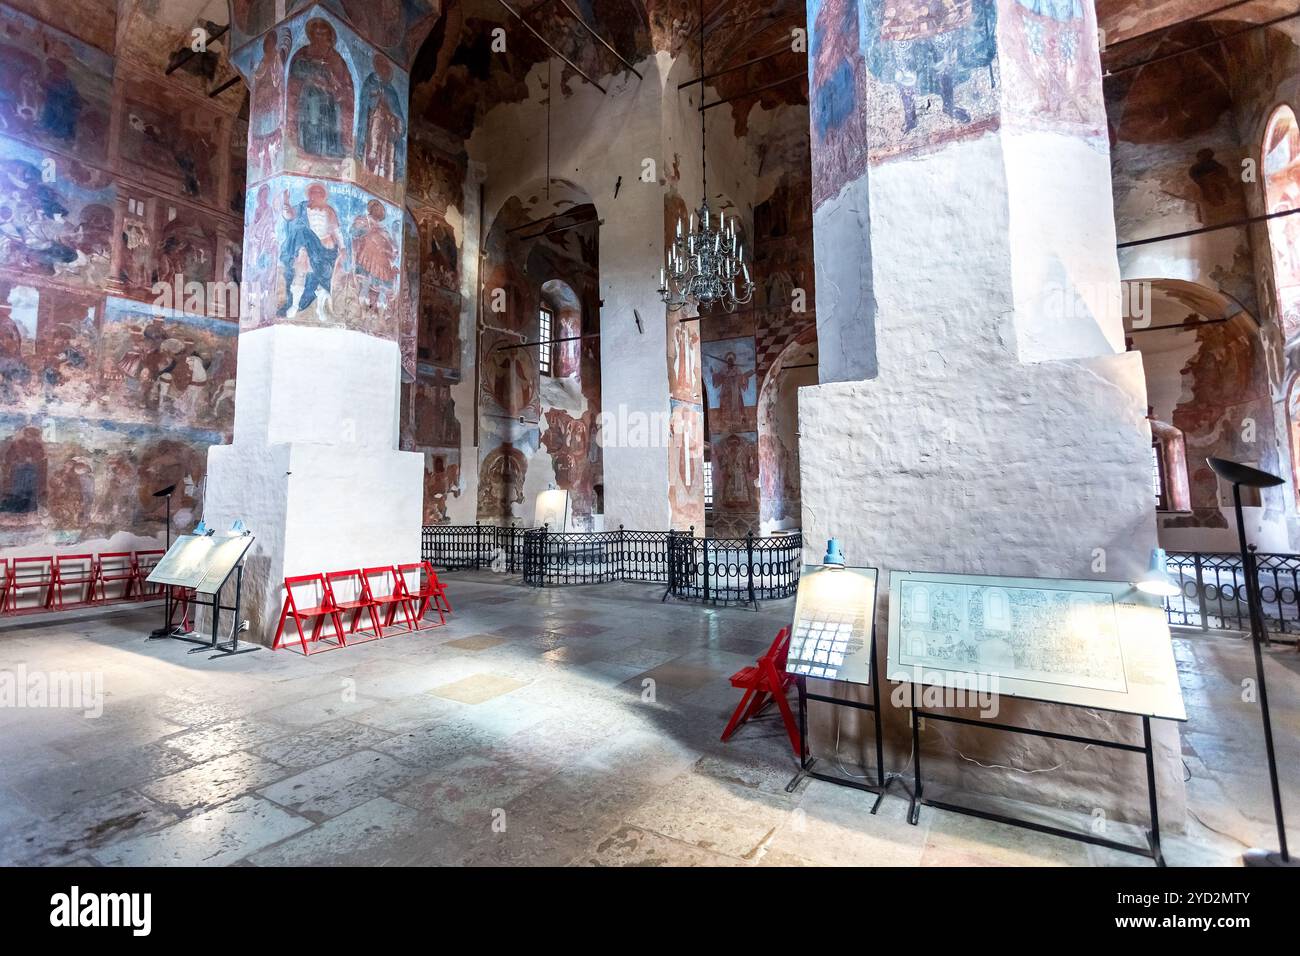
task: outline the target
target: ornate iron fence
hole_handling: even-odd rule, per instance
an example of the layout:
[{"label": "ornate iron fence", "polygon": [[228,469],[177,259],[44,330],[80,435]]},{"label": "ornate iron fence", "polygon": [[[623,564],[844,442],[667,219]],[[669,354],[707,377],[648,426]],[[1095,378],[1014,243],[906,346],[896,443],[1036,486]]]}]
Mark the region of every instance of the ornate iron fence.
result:
[{"label": "ornate iron fence", "polygon": [[787,597],[796,592],[802,560],[802,535],[721,539],[696,538],[692,532],[651,532],[620,529],[605,532],[557,533],[544,528],[534,529],[478,525],[474,526],[426,526],[423,530],[423,557],[440,570],[489,569],[522,574],[525,584],[541,587],[628,581],[665,584],[667,595],[710,603],[750,603]]},{"label": "ornate iron fence", "polygon": [[668,593],[690,600],[718,603],[747,603],[787,597],[796,592],[802,564],[802,538],[799,534],[769,538],[746,537],[721,539],[699,538],[688,532],[670,532],[668,546]]},{"label": "ornate iron fence", "polygon": [[[1166,599],[1165,609],[1169,624],[1211,630],[1219,629],[1249,631],[1249,620],[1244,573],[1240,554],[1226,553],[1167,552],[1167,570],[1180,589],[1180,593]],[[1296,635],[1300,630],[1300,555],[1255,553],[1258,585],[1265,621],[1270,633],[1282,635]]]}]

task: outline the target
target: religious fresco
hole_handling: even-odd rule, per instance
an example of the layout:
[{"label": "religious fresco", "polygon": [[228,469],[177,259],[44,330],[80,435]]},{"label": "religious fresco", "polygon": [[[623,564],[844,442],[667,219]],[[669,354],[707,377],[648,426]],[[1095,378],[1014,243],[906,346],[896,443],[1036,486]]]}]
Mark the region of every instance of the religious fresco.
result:
[{"label": "religious fresco", "polygon": [[92,163],[103,163],[107,157],[112,89],[113,62],[111,56],[6,7],[0,6],[0,133]]},{"label": "religious fresco", "polygon": [[217,200],[223,143],[226,135],[226,117],[220,110],[200,108],[188,97],[172,93],[159,83],[129,77],[124,83],[118,149],[123,171],[148,179],[174,194],[214,204]]},{"label": "religious fresco", "polygon": [[396,305],[399,349],[401,357],[401,381],[404,386],[414,382],[417,373],[420,299],[419,238],[415,220],[408,208],[403,214],[402,275],[400,291]]},{"label": "religious fresco", "polygon": [[248,286],[245,298],[250,314],[243,317],[245,329],[282,322],[347,328],[397,340],[400,308],[403,215],[400,210],[352,184],[283,175],[250,191],[246,212],[244,279]]},{"label": "religious fresco", "polygon": [[59,407],[75,410],[88,405],[98,394],[96,358],[100,346],[101,300],[97,295],[29,284],[21,280],[0,278],[0,408],[38,410]]},{"label": "religious fresco", "polygon": [[703,472],[704,420],[700,405],[674,399],[670,401],[669,438],[669,505],[674,529],[683,531],[693,527],[699,535],[704,532],[706,519]]},{"label": "religious fresco", "polygon": [[545,428],[541,435],[541,444],[551,454],[556,486],[570,493],[570,507],[572,516],[579,521],[579,530],[587,530],[589,518],[596,510],[596,494],[594,486],[599,478],[599,470],[590,467],[598,462],[599,449],[594,439],[595,413],[590,409],[576,418],[563,409],[549,407],[545,412]]},{"label": "religious fresco", "polygon": [[99,351],[99,406],[113,408],[119,420],[159,422],[163,424],[226,429],[233,419],[238,326],[235,322],[149,307],[110,297],[102,326]]},{"label": "religious fresco", "polygon": [[73,160],[50,156],[21,143],[0,135],[0,268],[31,277],[39,277],[82,288],[101,288],[110,271],[116,187],[107,173]]},{"label": "religious fresco", "polygon": [[292,43],[292,33],[286,29],[268,32],[263,38],[261,59],[253,69],[249,83],[250,90],[248,144],[249,169],[248,176],[254,181],[268,177],[280,168],[285,148],[284,134],[286,121],[287,91],[287,62]]},{"label": "religious fresco", "polygon": [[345,161],[353,152],[356,87],[351,46],[345,41],[340,45],[338,28],[331,19],[315,16],[295,25],[295,32],[303,31],[294,41],[306,40],[291,55],[288,68],[285,141],[285,168],[308,175],[346,176]]},{"label": "religious fresco", "polygon": [[16,546],[36,542],[62,547],[128,530],[147,535],[163,530],[166,503],[150,495],[159,488],[175,482],[178,487],[173,499],[173,532],[193,526],[198,518],[208,445],[221,442],[221,434],[198,431],[161,435],[151,426],[49,416],[33,417],[0,412],[0,461],[0,546]]},{"label": "religious fresco", "polygon": [[[874,163],[930,149],[998,127],[999,115],[997,37],[997,0],[882,0],[860,3],[862,51],[869,73],[864,99],[870,160]],[[1028,0],[1038,6],[1055,6],[1055,0]]]},{"label": "religious fresco", "polygon": [[441,446],[459,448],[461,444],[461,425],[456,417],[450,391],[458,380],[437,369],[422,364],[413,390],[414,440],[417,446]]},{"label": "religious fresco", "polygon": [[701,347],[710,432],[753,431],[757,404],[757,390],[754,341],[751,337],[704,342]]},{"label": "religious fresco", "polygon": [[759,512],[759,488],[760,466],[757,431],[742,433],[712,433],[710,439],[713,480],[715,519],[726,518],[733,529],[739,516],[749,519],[747,530],[759,531],[754,522]]},{"label": "religious fresco", "polygon": [[[485,443],[480,445],[477,516],[481,519],[507,522],[530,517],[532,502],[525,502],[524,487],[530,461],[537,452],[538,433],[535,426],[530,429],[520,429],[506,420],[480,437],[493,442],[489,448]],[[517,442],[521,440],[525,443],[521,447]]]},{"label": "religious fresco", "polygon": [[[208,446],[228,440],[233,419],[237,324],[201,314],[236,302],[241,263],[242,126],[221,107],[178,97],[118,64],[119,122],[110,136],[113,61],[95,49],[0,7],[0,547],[65,546],[127,532],[146,540],[163,535],[163,503],[150,494],[165,484],[177,483],[175,527],[192,527],[200,507]],[[187,312],[154,305],[160,281]],[[234,292],[228,301],[208,295],[208,283],[229,281]]]},{"label": "religious fresco", "polygon": [[1020,125],[1036,128],[1073,128],[1102,145],[1107,123],[1101,95],[1101,66],[1095,48],[1097,26],[1093,4],[1084,0],[1016,0],[1003,8],[1000,66],[1005,84],[1015,93],[1007,98],[1006,113],[1015,116]]},{"label": "religious fresco", "polygon": [[452,157],[434,145],[423,141],[414,131],[408,143],[407,158],[407,202],[414,204],[423,204],[445,213],[449,206],[461,207],[464,185],[464,157]]},{"label": "religious fresco", "polygon": [[460,472],[460,448],[439,449],[421,449],[425,455],[423,520],[425,524],[449,524],[449,498],[460,498],[463,488]]},{"label": "religious fresco", "polygon": [[457,292],[460,286],[459,249],[455,232],[440,213],[426,211],[419,220],[419,241],[421,272],[427,282]]},{"label": "religious fresco", "polygon": [[859,0],[809,0],[808,9],[810,52],[810,114],[813,146],[812,153],[814,176],[813,198],[816,206],[834,196],[848,183],[857,179],[866,169],[868,152],[865,110],[866,63],[859,47]]},{"label": "religious fresco", "polygon": [[1263,356],[1263,346],[1248,320],[1243,317],[1221,324],[1203,324],[1195,329],[1196,347],[1181,371],[1183,386],[1179,402],[1173,409],[1172,424],[1183,433],[1189,474],[1191,515],[1161,515],[1161,525],[1170,528],[1229,528],[1223,509],[1231,507],[1231,497],[1220,498],[1220,482],[1204,462],[1210,456],[1251,463],[1275,474],[1280,464],[1274,445],[1256,440],[1243,431],[1243,422],[1252,421],[1259,437],[1274,434],[1274,420]]},{"label": "religious fresco", "polygon": [[540,413],[540,395],[538,367],[534,349],[516,347],[523,341],[501,333],[485,332],[481,338],[479,363],[480,395],[480,409],[482,414],[503,416],[513,418],[522,415],[536,420]]}]

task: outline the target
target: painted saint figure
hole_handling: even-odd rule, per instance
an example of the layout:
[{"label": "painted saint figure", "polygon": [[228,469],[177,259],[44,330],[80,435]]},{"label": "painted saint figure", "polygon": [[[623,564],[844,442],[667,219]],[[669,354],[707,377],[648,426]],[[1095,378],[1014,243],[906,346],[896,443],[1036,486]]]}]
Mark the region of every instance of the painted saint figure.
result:
[{"label": "painted saint figure", "polygon": [[281,317],[287,316],[293,306],[293,290],[300,252],[305,255],[307,269],[300,298],[294,312],[305,310],[315,302],[318,291],[323,292],[328,302],[332,287],[334,269],[344,244],[337,213],[329,203],[325,185],[314,181],[307,189],[307,199],[295,207],[290,202],[288,189],[283,194],[283,215],[287,222],[280,260],[284,271],[285,297],[276,314]]},{"label": "painted saint figure", "polygon": [[718,417],[720,426],[742,426],[745,421],[745,406],[744,393],[750,380],[755,374],[753,370],[745,370],[738,366],[735,352],[728,351],[724,358],[725,364],[720,368],[715,367],[711,371],[711,381],[718,394]]},{"label": "painted saint figure", "polygon": [[377,53],[374,59],[374,72],[365,80],[360,99],[365,132],[364,143],[358,145],[358,156],[362,161],[366,170],[375,176],[394,182],[401,177],[404,154],[403,139],[406,132],[400,99],[392,83],[392,68],[387,59]]},{"label": "painted saint figure", "polygon": [[382,202],[371,198],[367,206],[367,215],[356,217],[352,226],[354,256],[363,299],[372,308],[378,308],[382,302],[386,304],[392,296],[398,272],[398,251],[397,246],[384,224],[386,211]]},{"label": "painted saint figure", "polygon": [[249,112],[250,153],[255,166],[264,174],[270,172],[274,166],[276,154],[282,149],[282,132],[285,115],[285,54],[274,32],[267,32],[263,42],[263,57],[254,74]]},{"label": "painted saint figure", "polygon": [[296,144],[303,153],[331,159],[343,158],[351,149],[351,106],[353,87],[347,66],[335,47],[336,37],[334,29],[326,20],[318,18],[307,22],[308,45],[296,54],[291,64],[289,77],[296,129]]},{"label": "painted saint figure", "polygon": [[939,96],[944,114],[962,126],[972,121],[971,113],[957,104],[957,88],[979,70],[991,67],[996,49],[995,0],[885,0],[861,6],[867,20],[865,33],[869,38],[867,60],[872,73],[880,82],[895,88],[901,97],[904,116],[903,134],[911,133],[918,126],[918,100],[928,96]]}]

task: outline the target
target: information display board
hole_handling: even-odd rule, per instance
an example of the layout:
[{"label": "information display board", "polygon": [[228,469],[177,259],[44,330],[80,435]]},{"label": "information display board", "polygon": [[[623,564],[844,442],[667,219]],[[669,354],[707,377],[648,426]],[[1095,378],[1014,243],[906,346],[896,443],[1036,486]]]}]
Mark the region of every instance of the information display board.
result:
[{"label": "information display board", "polygon": [[999,577],[895,571],[890,574],[889,626],[886,676],[890,680],[979,691],[1175,720],[1187,720],[1162,601],[1124,582]]},{"label": "information display board", "polygon": [[786,673],[866,685],[871,682],[873,671],[870,650],[876,600],[878,572],[870,568],[835,568],[813,566],[804,568],[799,584],[786,668]]},{"label": "information display board", "polygon": [[146,578],[150,583],[191,588],[199,593],[212,594],[218,589],[245,554],[253,541],[253,535],[245,533],[232,532],[223,534],[201,535],[185,534],[178,537]]}]

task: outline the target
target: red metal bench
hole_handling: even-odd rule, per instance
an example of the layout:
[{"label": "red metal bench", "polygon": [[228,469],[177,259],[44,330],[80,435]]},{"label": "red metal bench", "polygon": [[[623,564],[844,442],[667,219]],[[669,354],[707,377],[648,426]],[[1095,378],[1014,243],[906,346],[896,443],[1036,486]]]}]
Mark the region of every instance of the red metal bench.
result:
[{"label": "red metal bench", "polygon": [[800,756],[800,738],[799,729],[786,696],[788,689],[796,679],[784,671],[790,640],[789,628],[782,628],[769,648],[753,666],[745,667],[731,676],[730,682],[733,687],[745,689],[745,694],[722,734],[721,739],[727,741],[740,725],[756,716],[771,702],[775,701],[779,709],[796,757]]},{"label": "red metal bench", "polygon": [[[273,650],[280,648],[287,619],[292,617],[298,632],[298,638],[304,657],[310,653],[307,646],[306,621],[313,621],[310,639],[313,643],[323,638],[321,633],[324,622],[328,619],[333,623],[337,639],[333,646],[344,647],[346,642],[339,609],[333,604],[333,597],[323,574],[317,573],[284,578],[285,599],[273,643]],[[294,587],[313,587],[312,600],[319,600],[320,604],[303,608],[298,608]]]}]

